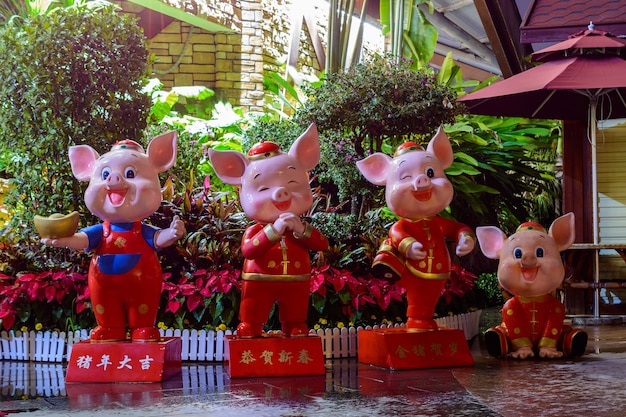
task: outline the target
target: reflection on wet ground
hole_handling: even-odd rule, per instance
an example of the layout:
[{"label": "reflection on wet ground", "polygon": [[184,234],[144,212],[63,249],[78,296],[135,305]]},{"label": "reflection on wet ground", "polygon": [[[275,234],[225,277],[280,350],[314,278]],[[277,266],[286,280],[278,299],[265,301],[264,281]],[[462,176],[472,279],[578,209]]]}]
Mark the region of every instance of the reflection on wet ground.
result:
[{"label": "reflection on wet ground", "polygon": [[475,362],[474,366],[454,368],[391,371],[357,363],[355,358],[327,361],[325,376],[257,378],[230,378],[221,363],[183,363],[182,373],[162,383],[144,384],[65,384],[65,365],[18,362],[0,362],[0,415],[33,416],[217,416],[441,416],[624,416],[626,408],[626,398],[623,394],[623,380],[626,373],[626,325],[586,327],[590,337],[587,354],[579,359],[517,361],[496,359],[488,356],[479,337],[472,342],[471,349]]}]

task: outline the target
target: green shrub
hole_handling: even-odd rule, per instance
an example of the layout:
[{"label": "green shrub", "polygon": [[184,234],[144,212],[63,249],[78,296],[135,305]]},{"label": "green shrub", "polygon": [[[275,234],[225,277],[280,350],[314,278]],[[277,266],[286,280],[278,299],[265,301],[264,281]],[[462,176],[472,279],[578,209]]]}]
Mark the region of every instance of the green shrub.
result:
[{"label": "green shrub", "polygon": [[77,210],[86,216],[88,223],[92,221],[82,202],[83,185],[73,178],[67,154],[68,147],[77,144],[88,144],[101,153],[107,152],[115,141],[123,139],[139,140],[145,127],[151,99],[141,91],[147,80],[148,54],[143,34],[135,20],[127,15],[117,14],[112,5],[96,10],[82,6],[58,9],[47,14],[29,17],[23,23],[19,20],[11,20],[0,28],[0,134],[11,154],[5,161],[5,170],[14,185],[5,202],[14,215],[10,227],[16,238],[23,239],[30,233],[33,215]]}]

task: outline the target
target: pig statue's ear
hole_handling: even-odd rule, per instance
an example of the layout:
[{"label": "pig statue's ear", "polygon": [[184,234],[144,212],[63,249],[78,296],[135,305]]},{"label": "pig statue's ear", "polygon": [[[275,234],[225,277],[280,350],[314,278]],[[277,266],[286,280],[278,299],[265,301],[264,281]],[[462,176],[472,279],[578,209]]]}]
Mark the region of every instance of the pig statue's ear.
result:
[{"label": "pig statue's ear", "polygon": [[73,174],[79,181],[90,181],[96,162],[100,156],[94,149],[87,145],[77,145],[69,147],[68,153]]},{"label": "pig statue's ear", "polygon": [[507,238],[506,234],[498,228],[494,226],[483,226],[476,228],[476,236],[479,242],[480,248],[482,252],[487,258],[494,259],[499,259],[502,248]]},{"label": "pig statue's ear", "polygon": [[392,162],[392,158],[386,154],[380,153],[374,153],[366,158],[356,162],[357,167],[364,177],[373,184],[382,186],[386,185],[388,175]]},{"label": "pig statue's ear", "polygon": [[149,158],[157,172],[163,172],[174,166],[176,160],[177,136],[177,131],[169,131],[150,140],[146,152],[147,157]]},{"label": "pig statue's ear", "polygon": [[438,158],[442,165],[444,169],[448,168],[452,163],[454,159],[454,155],[453,150],[448,137],[444,131],[440,126],[438,130],[435,135],[430,141],[427,147],[427,151],[433,154]]},{"label": "pig statue's ear", "polygon": [[318,131],[316,126],[313,122],[302,135],[294,141],[288,153],[296,158],[302,166],[305,171],[310,171],[316,166],[320,159],[320,147]]},{"label": "pig statue's ear", "polygon": [[237,186],[242,184],[242,177],[248,164],[248,161],[242,153],[235,151],[225,150],[227,151],[220,151],[212,149],[209,149],[209,159],[216,174],[224,183]]},{"label": "pig statue's ear", "polygon": [[575,242],[575,214],[570,212],[556,219],[549,228],[549,235],[553,237],[559,251],[563,251],[569,248]]}]

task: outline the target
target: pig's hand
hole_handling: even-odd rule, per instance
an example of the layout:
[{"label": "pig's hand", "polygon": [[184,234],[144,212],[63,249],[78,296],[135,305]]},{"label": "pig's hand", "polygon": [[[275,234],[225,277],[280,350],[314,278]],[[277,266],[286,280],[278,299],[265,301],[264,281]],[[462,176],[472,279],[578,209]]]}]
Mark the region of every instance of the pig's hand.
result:
[{"label": "pig's hand", "polygon": [[305,229],[305,225],[300,217],[292,213],[285,212],[287,213],[281,213],[274,223],[273,227],[280,236],[284,235],[286,231],[293,231],[291,232],[302,234]]},{"label": "pig's hand", "polygon": [[75,249],[80,250],[87,248],[89,244],[88,238],[86,234],[82,232],[73,234],[73,236],[58,238],[42,238],[41,241],[44,245],[56,247],[63,247]]},{"label": "pig's hand", "polygon": [[534,353],[531,347],[521,347],[514,351],[510,353],[509,352],[509,356],[516,359],[523,359],[530,358],[534,357]]},{"label": "pig's hand", "polygon": [[427,254],[423,249],[423,245],[418,242],[414,242],[407,248],[406,252],[406,256],[408,259],[415,260],[420,260],[425,258]]},{"label": "pig's hand", "polygon": [[162,248],[167,247],[171,245],[184,236],[185,232],[185,228],[184,223],[178,216],[174,216],[169,228],[158,231],[155,237],[155,244],[157,248]]},{"label": "pig's hand", "polygon": [[456,250],[456,254],[459,256],[464,256],[472,252],[473,248],[474,250],[475,243],[474,239],[466,235],[462,235],[459,239],[457,243]]},{"label": "pig's hand", "polygon": [[563,352],[558,351],[556,348],[550,347],[540,347],[539,351],[539,355],[541,358],[545,358],[552,359],[559,358],[563,356]]}]

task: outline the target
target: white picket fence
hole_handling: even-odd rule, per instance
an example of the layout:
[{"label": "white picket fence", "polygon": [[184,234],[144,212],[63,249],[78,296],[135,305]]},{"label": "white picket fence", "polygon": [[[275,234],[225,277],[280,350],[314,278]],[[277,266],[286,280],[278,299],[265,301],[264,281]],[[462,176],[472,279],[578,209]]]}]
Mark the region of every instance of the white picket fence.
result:
[{"label": "white picket fence", "polygon": [[[1,331],[0,336],[0,360],[10,360],[44,362],[62,362],[70,356],[73,344],[89,338],[89,330],[83,330],[74,332],[25,332]],[[161,335],[165,337],[180,337],[182,342],[181,356],[183,361],[193,361],[220,362],[224,360],[224,346],[225,336],[234,334],[231,330],[224,331],[202,330],[198,331],[185,329],[161,331]],[[358,333],[363,327],[344,327],[327,329],[311,330],[311,334],[317,334],[322,339],[323,351],[326,359],[358,357]],[[463,330],[468,341],[478,334],[478,327],[481,311],[436,319],[439,326]],[[389,326],[382,325],[365,328],[384,328]],[[395,325],[396,328],[404,325]]]}]

